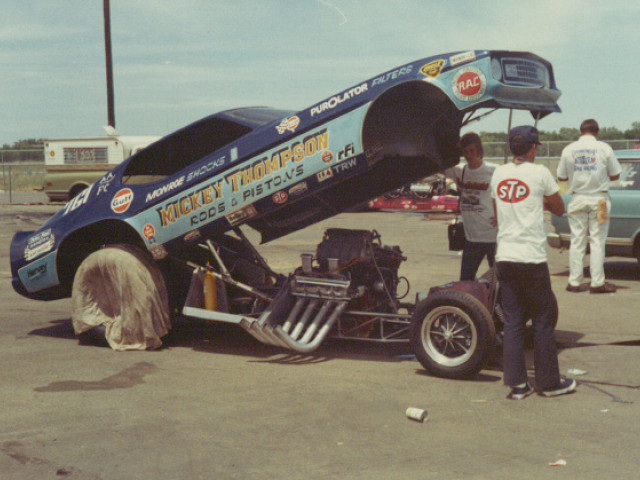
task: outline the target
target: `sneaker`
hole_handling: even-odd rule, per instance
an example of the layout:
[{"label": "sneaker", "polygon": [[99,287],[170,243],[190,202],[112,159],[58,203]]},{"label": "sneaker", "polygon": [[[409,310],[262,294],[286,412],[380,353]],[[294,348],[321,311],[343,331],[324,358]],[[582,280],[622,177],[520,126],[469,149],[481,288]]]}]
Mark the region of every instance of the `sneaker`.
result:
[{"label": "sneaker", "polygon": [[566,291],[574,293],[579,293],[585,290],[580,286],[576,286],[569,284],[567,284]]},{"label": "sneaker", "polygon": [[590,293],[594,294],[603,293],[612,293],[616,292],[617,288],[613,285],[608,283],[606,283],[602,285],[597,287],[590,287]]},{"label": "sneaker", "polygon": [[575,391],[577,387],[577,382],[571,378],[565,377],[561,377],[559,385],[556,388],[548,390],[543,390],[540,395],[547,397],[562,395],[571,393]]},{"label": "sneaker", "polygon": [[512,387],[511,391],[507,397],[509,399],[516,400],[520,400],[532,394],[534,390],[528,382],[524,387]]}]

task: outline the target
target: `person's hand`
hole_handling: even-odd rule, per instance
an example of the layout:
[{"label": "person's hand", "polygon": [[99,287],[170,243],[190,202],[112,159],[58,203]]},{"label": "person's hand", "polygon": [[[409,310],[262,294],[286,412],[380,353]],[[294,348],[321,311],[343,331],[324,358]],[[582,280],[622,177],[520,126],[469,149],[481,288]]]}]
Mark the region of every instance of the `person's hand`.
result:
[{"label": "person's hand", "polygon": [[492,227],[497,227],[497,218],[495,216],[491,216],[489,220]]}]

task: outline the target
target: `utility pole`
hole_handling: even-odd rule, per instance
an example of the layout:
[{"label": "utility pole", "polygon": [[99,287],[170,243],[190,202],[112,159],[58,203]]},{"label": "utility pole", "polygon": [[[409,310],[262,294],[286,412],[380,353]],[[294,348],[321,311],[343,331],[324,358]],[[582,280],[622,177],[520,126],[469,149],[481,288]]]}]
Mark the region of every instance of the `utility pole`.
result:
[{"label": "utility pole", "polygon": [[111,48],[110,15],[110,9],[109,0],[103,0],[104,14],[105,43],[106,63],[107,98],[108,116],[108,125],[115,128],[114,96],[113,81],[112,52]]}]

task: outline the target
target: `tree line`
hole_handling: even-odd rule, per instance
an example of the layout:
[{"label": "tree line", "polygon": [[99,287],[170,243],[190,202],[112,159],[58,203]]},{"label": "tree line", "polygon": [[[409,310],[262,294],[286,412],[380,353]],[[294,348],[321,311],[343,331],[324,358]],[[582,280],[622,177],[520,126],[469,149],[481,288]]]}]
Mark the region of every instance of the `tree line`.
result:
[{"label": "tree line", "polygon": [[3,150],[28,150],[32,149],[43,148],[45,139],[40,139],[30,138],[16,141],[12,144],[5,143],[2,147]]},{"label": "tree line", "polygon": [[[623,131],[615,127],[600,127],[599,139],[606,141],[609,140],[636,140],[640,139],[640,121],[636,121],[631,124],[631,128]],[[579,135],[579,128],[563,127],[556,131],[552,131],[540,130],[540,141],[574,141],[578,139]],[[507,142],[507,132],[487,132],[481,131],[480,134],[483,142]]]}]

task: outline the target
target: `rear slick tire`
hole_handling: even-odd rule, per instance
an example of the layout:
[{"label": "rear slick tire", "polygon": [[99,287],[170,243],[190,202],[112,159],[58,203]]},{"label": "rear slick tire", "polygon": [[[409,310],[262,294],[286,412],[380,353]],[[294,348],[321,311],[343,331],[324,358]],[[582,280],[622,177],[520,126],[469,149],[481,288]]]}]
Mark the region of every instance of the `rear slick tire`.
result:
[{"label": "rear slick tire", "polygon": [[491,354],[495,335],[495,327],[487,308],[475,297],[467,293],[455,290],[442,290],[428,296],[417,305],[411,320],[410,339],[413,350],[417,358],[424,368],[434,375],[446,378],[468,378],[475,375],[483,368]]}]

